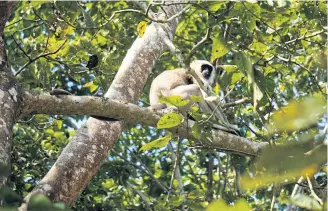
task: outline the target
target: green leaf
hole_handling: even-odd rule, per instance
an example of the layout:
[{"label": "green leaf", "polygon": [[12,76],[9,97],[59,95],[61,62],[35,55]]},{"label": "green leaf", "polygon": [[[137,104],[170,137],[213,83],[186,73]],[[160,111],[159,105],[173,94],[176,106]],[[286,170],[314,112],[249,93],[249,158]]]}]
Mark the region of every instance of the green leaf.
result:
[{"label": "green leaf", "polygon": [[202,96],[190,95],[191,100],[194,102],[202,102],[204,100]]},{"label": "green leaf", "polygon": [[65,204],[66,203],[60,202],[56,202],[58,203],[54,203],[53,207],[57,210],[66,210],[64,211],[72,210],[68,208]]},{"label": "green leaf", "polygon": [[312,141],[314,137],[307,137],[307,141],[302,140],[299,142],[292,142],[293,144],[277,146],[273,148],[272,147],[268,147],[263,150],[262,155],[259,159],[256,164],[253,165],[253,172],[257,173],[251,177],[246,174],[242,177],[241,183],[245,189],[256,189],[264,187],[273,183],[283,184],[292,182],[301,176],[311,176],[316,173],[319,166],[327,160],[326,146],[323,144],[313,149]]},{"label": "green leaf", "polygon": [[228,72],[233,72],[237,70],[237,66],[235,65],[219,65],[218,67],[223,69]]},{"label": "green leaf", "polygon": [[223,56],[229,52],[229,48],[226,45],[222,39],[220,35],[219,35],[214,38],[213,39],[212,50],[211,57],[211,61],[215,61],[214,60]]},{"label": "green leaf", "polygon": [[53,207],[51,201],[45,196],[41,194],[36,194],[31,197],[28,204],[28,210],[34,211],[44,210],[48,210],[48,209],[52,210],[54,209],[50,209]]},{"label": "green leaf", "polygon": [[286,106],[275,112],[272,116],[272,121],[273,125],[269,126],[269,130],[272,132],[276,131],[278,132],[289,131],[293,131],[305,128],[317,122],[320,116],[324,113],[326,106],[325,100],[320,97],[310,96],[311,97],[306,97],[300,100],[292,101]]},{"label": "green leaf", "polygon": [[141,151],[145,151],[149,150],[153,148],[161,148],[167,145],[168,143],[171,139],[171,135],[167,135],[167,136],[162,137],[146,144],[141,147],[140,150]]},{"label": "green leaf", "polygon": [[58,129],[61,129],[63,125],[63,121],[61,120],[56,120],[56,122]]},{"label": "green leaf", "polygon": [[214,12],[220,9],[223,4],[225,4],[225,2],[211,2],[210,4],[209,2],[209,7],[208,7],[210,11],[213,11]]},{"label": "green leaf", "polygon": [[247,201],[242,199],[237,201],[234,206],[227,205],[224,200],[220,199],[221,200],[217,200],[211,203],[207,206],[206,211],[217,211],[221,210],[228,211],[245,211],[252,210],[249,206],[247,202],[245,202]]},{"label": "green leaf", "polygon": [[86,27],[94,27],[96,26],[94,22],[88,12],[87,13],[83,7],[81,7],[84,19],[85,19]]},{"label": "green leaf", "polygon": [[[7,204],[15,204],[13,203],[21,202],[22,200],[21,196],[20,196],[14,191],[8,187],[5,186],[0,188],[0,199],[2,202],[3,204],[3,202]],[[0,210],[2,210],[1,208]]]},{"label": "green leaf", "polygon": [[110,179],[106,179],[105,182],[102,183],[102,187],[106,189],[108,189],[112,188],[112,187],[117,185],[114,180],[115,179],[108,178]]},{"label": "green leaf", "polygon": [[197,138],[195,139],[200,139],[201,137],[201,129],[199,125],[199,124],[196,123],[192,125],[192,133],[193,137]]},{"label": "green leaf", "polygon": [[233,73],[232,75],[230,84],[234,84],[240,80],[244,77],[244,74],[240,72],[235,72],[237,73]]},{"label": "green leaf", "polygon": [[160,103],[165,104],[171,105],[172,106],[181,107],[186,106],[189,102],[189,100],[183,100],[181,96],[177,95],[173,95],[165,97],[166,96],[160,95],[159,97]]},{"label": "green leaf", "polygon": [[181,124],[183,118],[181,114],[172,112],[173,113],[168,113],[161,117],[157,124],[157,128],[159,129],[170,128],[174,127],[180,124]]},{"label": "green leaf", "polygon": [[248,47],[258,53],[262,54],[267,50],[268,46],[263,43],[256,40],[253,40],[252,44]]}]

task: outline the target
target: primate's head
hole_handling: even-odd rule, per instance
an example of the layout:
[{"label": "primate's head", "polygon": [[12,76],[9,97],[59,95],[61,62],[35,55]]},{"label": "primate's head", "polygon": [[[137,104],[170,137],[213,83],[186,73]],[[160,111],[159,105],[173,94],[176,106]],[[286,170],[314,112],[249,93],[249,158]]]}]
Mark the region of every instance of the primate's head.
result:
[{"label": "primate's head", "polygon": [[201,79],[205,81],[210,85],[212,85],[214,82],[216,75],[216,71],[214,66],[209,62],[205,60],[195,60],[190,64],[190,68],[196,72]]}]

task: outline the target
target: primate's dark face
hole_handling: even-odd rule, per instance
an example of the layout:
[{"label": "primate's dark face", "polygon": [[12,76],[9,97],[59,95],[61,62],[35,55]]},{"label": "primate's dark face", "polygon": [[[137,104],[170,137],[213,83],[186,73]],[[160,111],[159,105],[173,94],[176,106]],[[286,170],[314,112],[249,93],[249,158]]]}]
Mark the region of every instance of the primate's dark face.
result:
[{"label": "primate's dark face", "polygon": [[201,67],[201,72],[204,78],[208,80],[211,76],[213,69],[213,67],[212,66],[207,64],[203,64]]},{"label": "primate's dark face", "polygon": [[193,71],[194,70],[203,82],[209,85],[213,85],[215,81],[216,72],[215,71],[215,67],[209,62],[205,60],[195,60],[191,62],[190,67]]}]

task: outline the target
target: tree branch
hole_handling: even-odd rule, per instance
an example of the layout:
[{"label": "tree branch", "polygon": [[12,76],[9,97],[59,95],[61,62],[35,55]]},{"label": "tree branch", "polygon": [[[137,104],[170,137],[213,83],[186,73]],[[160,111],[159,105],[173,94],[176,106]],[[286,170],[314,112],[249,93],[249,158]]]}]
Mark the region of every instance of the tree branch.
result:
[{"label": "tree branch", "polygon": [[59,47],[59,48],[52,52],[45,53],[39,54],[41,55],[34,57],[36,58],[29,58],[29,61],[20,68],[15,74],[15,76],[16,76],[22,72],[26,67],[37,60],[41,58],[46,58],[47,56],[55,54],[59,52],[59,50],[61,50],[66,43],[67,41],[66,39]]},{"label": "tree branch", "polygon": [[247,98],[243,98],[239,100],[237,100],[233,102],[226,103],[222,105],[223,108],[232,107],[245,103],[250,103],[252,102],[251,99],[250,99],[246,97]]},{"label": "tree branch", "polygon": [[[151,107],[143,108],[131,103],[126,103],[106,98],[89,96],[82,96],[64,95],[54,96],[37,93],[33,93],[25,92],[23,100],[24,104],[21,113],[21,117],[31,114],[84,115],[90,115],[118,119],[130,124],[143,124],[155,127],[161,116],[167,112],[167,110],[155,112]],[[267,143],[259,142],[255,142],[251,140],[222,131],[213,129],[212,132],[211,141],[205,141],[200,145],[193,147],[200,148],[214,148],[239,154],[251,156],[258,156]],[[192,127],[194,123],[183,124],[176,128],[170,129],[170,131],[181,136],[194,140],[192,132],[188,127]]]},{"label": "tree branch", "polygon": [[321,31],[316,32],[310,35],[306,36],[305,35],[289,41],[288,41],[283,44],[288,44],[296,42],[300,40],[307,39],[321,34],[325,32],[325,30],[321,30]]}]

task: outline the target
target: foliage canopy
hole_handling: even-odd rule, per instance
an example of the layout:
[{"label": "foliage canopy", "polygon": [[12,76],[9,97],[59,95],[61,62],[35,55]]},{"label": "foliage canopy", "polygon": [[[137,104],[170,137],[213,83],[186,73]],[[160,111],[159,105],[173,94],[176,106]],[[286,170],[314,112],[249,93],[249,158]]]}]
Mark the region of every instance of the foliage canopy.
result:
[{"label": "foliage canopy", "polygon": [[[208,206],[207,210],[268,210],[272,207],[281,210],[292,204],[309,209],[323,209],[311,195],[311,190],[307,187],[302,195],[290,199],[295,182],[303,175],[315,176],[316,186],[320,191],[325,185],[326,170],[321,166],[326,160],[323,129],[327,122],[324,108],[326,100],[327,72],[327,34],[325,30],[327,23],[326,1],[290,1],[279,4],[271,1],[211,2],[193,2],[191,8],[183,13],[173,41],[185,58],[212,60],[219,57],[222,73],[214,90],[222,97],[223,103],[230,103],[245,98],[253,100],[224,109],[230,121],[242,129],[244,136],[256,141],[266,141],[271,143],[273,148],[265,152],[255,166],[250,158],[224,153],[214,149],[200,150],[190,150],[188,140],[172,139],[161,129],[137,125],[126,128],[102,167],[85,189],[72,210],[181,210],[187,206],[192,210],[204,210],[210,202],[221,199]],[[36,90],[50,91],[55,85],[76,95],[101,95],[107,90],[127,51],[135,39],[147,30],[147,19],[143,14],[126,9],[139,10],[133,2],[49,1],[21,1],[10,19],[5,30],[6,51],[13,70],[24,88]],[[14,140],[12,154],[13,171],[10,176],[10,188],[22,197],[32,190],[47,172],[75,132],[85,120],[86,116],[51,116],[38,114],[17,123],[14,128]],[[168,51],[159,58],[139,102],[139,106],[147,106],[149,86],[152,78],[166,69],[173,69],[180,66],[177,58]],[[181,116],[166,117],[173,122],[159,122],[161,128],[171,127],[182,121]],[[181,180],[171,181],[176,157],[179,161]],[[87,64],[94,54],[98,57],[98,64],[91,68]],[[19,196],[17,200],[7,200],[6,204],[18,206]],[[206,39],[198,49],[191,50],[201,39]],[[47,205],[47,199],[35,198],[43,203]],[[160,6],[151,6],[152,10],[157,11]],[[60,204],[56,204],[58,210],[64,207]],[[146,144],[155,140],[153,144]]]}]

